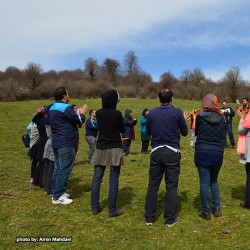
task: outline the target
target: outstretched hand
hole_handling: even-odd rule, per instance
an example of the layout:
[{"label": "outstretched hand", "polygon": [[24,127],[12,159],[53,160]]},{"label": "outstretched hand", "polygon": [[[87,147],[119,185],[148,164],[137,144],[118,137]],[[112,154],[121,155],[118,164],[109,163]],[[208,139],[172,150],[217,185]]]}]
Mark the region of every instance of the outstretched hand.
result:
[{"label": "outstretched hand", "polygon": [[85,114],[88,110],[88,106],[89,105],[85,104],[84,105],[79,108],[78,107],[77,113],[80,114]]},{"label": "outstretched hand", "polygon": [[236,113],[240,119],[244,118],[244,116],[242,112],[238,109],[237,108]]},{"label": "outstretched hand", "polygon": [[183,114],[185,121],[189,121],[191,118],[191,113],[188,111],[184,111]]}]

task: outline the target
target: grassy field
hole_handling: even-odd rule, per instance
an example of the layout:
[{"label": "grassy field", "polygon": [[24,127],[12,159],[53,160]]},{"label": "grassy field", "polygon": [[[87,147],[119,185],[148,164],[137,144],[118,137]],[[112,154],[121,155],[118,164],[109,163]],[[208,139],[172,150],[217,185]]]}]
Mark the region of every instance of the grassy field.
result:
[{"label": "grassy field", "polygon": [[[104,177],[101,192],[101,203],[104,210],[96,216],[92,216],[90,204],[90,189],[93,172],[93,166],[87,164],[87,145],[84,138],[85,128],[80,129],[80,146],[76,161],[77,163],[70,176],[67,190],[74,202],[67,206],[52,204],[51,197],[46,196],[41,189],[31,189],[29,181],[31,160],[26,156],[28,150],[22,145],[21,137],[31,119],[31,115],[38,106],[50,104],[49,100],[6,103],[0,103],[0,129],[1,133],[0,178],[1,215],[0,236],[0,249],[7,249],[115,249],[250,249],[249,231],[250,225],[250,210],[245,210],[239,206],[240,201],[244,200],[245,188],[245,167],[238,162],[239,158],[234,149],[229,148],[225,150],[223,165],[219,177],[223,216],[218,218],[212,217],[212,221],[205,221],[197,216],[200,208],[198,173],[193,161],[194,151],[189,148],[189,135],[181,140],[181,150],[182,154],[180,179],[179,184],[179,200],[180,204],[178,213],[181,219],[180,223],[171,228],[165,228],[163,216],[164,202],[164,186],[162,182],[159,192],[159,197],[163,199],[158,203],[157,220],[153,227],[146,227],[144,220],[144,202],[148,181],[149,155],[140,155],[140,143],[139,123],[136,127],[137,138],[131,145],[131,155],[125,158],[125,166],[122,167],[120,179],[118,202],[118,208],[125,210],[125,215],[115,218],[108,218],[107,204],[108,192],[108,169]],[[123,113],[126,108],[133,109],[133,117],[140,118],[142,110],[146,107],[150,108],[158,106],[158,100],[122,99],[118,107]],[[72,237],[72,242],[28,242],[16,243],[16,237],[27,237],[28,239],[44,237]],[[200,102],[181,100],[174,100],[174,105],[183,110],[190,110],[196,107],[200,107]],[[72,104],[81,105],[86,102],[90,108],[100,109],[101,103],[99,99],[88,99],[86,100],[71,100]],[[234,117],[234,134],[237,141],[237,126],[239,118]]]}]

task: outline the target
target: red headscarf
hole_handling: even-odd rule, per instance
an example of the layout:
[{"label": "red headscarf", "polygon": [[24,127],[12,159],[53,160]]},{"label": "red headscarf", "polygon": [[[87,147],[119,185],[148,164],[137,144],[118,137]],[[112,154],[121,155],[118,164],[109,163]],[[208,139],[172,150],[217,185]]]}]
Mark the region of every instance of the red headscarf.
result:
[{"label": "red headscarf", "polygon": [[216,112],[220,114],[220,115],[224,115],[223,114],[218,104],[218,100],[216,96],[212,94],[207,94],[204,98],[202,102],[202,106],[204,111],[207,112]]}]

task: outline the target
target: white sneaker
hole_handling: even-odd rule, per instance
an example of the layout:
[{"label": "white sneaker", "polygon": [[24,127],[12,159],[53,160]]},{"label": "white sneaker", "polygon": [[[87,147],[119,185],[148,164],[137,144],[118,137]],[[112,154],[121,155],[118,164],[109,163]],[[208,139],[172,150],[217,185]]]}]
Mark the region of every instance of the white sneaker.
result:
[{"label": "white sneaker", "polygon": [[70,196],[70,194],[69,194],[65,192],[66,193],[61,194],[67,198],[71,197]]},{"label": "white sneaker", "polygon": [[72,199],[68,199],[68,198],[64,196],[66,195],[61,195],[57,200],[52,199],[52,203],[55,204],[62,204],[66,205],[72,203],[73,201]]}]

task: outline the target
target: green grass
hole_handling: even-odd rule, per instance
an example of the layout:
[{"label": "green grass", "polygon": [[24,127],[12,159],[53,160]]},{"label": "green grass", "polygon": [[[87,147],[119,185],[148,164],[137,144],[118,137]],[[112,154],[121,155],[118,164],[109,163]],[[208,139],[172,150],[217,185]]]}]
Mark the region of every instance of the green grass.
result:
[{"label": "green grass", "polygon": [[[240,201],[244,199],[245,187],[245,173],[244,166],[238,163],[239,158],[235,151],[229,148],[225,151],[223,165],[219,177],[223,217],[216,218],[212,217],[212,221],[205,221],[197,216],[200,209],[198,173],[193,161],[194,151],[189,148],[189,135],[181,140],[182,159],[179,186],[179,215],[181,219],[180,223],[171,228],[164,227],[163,211],[164,207],[164,183],[160,186],[159,195],[162,199],[159,203],[156,223],[151,227],[146,227],[144,220],[144,207],[145,197],[148,181],[149,155],[140,155],[140,143],[139,122],[136,128],[137,140],[132,142],[131,151],[132,155],[125,158],[125,164],[122,168],[119,187],[118,208],[125,209],[125,215],[115,218],[108,218],[107,204],[108,192],[108,168],[105,174],[101,190],[101,203],[104,210],[96,216],[92,216],[90,204],[90,187],[93,174],[93,166],[87,164],[87,145],[84,138],[85,126],[80,131],[80,146],[76,161],[77,163],[69,177],[68,190],[75,202],[68,206],[52,205],[51,197],[47,197],[42,190],[31,189],[28,181],[30,173],[30,160],[26,155],[28,150],[22,145],[21,137],[31,119],[31,115],[38,106],[50,103],[49,99],[25,102],[0,103],[0,134],[1,138],[0,177],[1,216],[0,235],[0,249],[25,249],[29,248],[42,249],[162,249],[250,249],[249,235],[250,219],[249,221],[250,211],[242,209],[239,205]],[[150,108],[158,106],[158,100],[122,99],[118,107],[123,113],[126,108],[133,109],[133,117],[140,118],[142,110],[146,107]],[[16,237],[54,237],[52,236],[72,237],[72,243],[38,242],[16,243]],[[181,100],[174,100],[174,105],[185,111],[200,106],[200,102]],[[79,100],[70,101],[79,105],[85,103],[89,104],[89,108],[99,109],[101,104],[100,99],[88,99],[83,101]],[[238,118],[234,117],[234,134],[237,141],[237,130]],[[226,228],[232,232],[228,234],[223,233]]]}]

